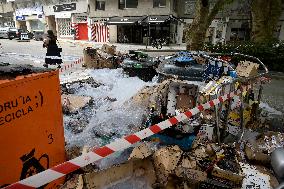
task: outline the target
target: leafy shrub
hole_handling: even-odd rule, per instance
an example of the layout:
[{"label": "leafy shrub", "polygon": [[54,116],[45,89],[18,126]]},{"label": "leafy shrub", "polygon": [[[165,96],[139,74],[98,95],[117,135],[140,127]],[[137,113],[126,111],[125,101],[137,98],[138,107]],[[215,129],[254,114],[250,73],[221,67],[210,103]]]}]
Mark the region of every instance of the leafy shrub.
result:
[{"label": "leafy shrub", "polygon": [[250,55],[258,58],[267,66],[270,71],[279,71],[284,72],[284,42],[278,42],[258,43],[246,42],[242,42],[240,43],[230,43],[222,45],[223,44],[218,44],[214,45],[210,44],[205,44],[205,50],[207,51],[219,53],[230,53],[235,52]]}]

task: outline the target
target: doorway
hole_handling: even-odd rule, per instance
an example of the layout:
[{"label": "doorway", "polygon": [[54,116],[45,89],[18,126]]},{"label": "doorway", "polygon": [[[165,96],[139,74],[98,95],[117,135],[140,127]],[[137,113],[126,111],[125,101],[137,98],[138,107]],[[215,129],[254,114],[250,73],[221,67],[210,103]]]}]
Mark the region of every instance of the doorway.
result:
[{"label": "doorway", "polygon": [[78,23],[78,39],[81,40],[88,40],[88,28],[87,23]]}]

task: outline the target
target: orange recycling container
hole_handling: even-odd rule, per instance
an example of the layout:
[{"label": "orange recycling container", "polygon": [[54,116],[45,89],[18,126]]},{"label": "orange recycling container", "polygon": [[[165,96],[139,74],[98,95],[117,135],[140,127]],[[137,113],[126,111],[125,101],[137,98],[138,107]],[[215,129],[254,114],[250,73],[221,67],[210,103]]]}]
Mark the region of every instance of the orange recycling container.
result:
[{"label": "orange recycling container", "polygon": [[[11,80],[0,80],[0,147],[1,151],[0,158],[0,188],[31,176],[52,167],[65,161],[65,145],[63,123],[61,103],[61,97],[59,75],[59,71],[49,71],[25,76],[21,76]],[[60,179],[44,186],[44,188],[55,188],[64,181]]]}]

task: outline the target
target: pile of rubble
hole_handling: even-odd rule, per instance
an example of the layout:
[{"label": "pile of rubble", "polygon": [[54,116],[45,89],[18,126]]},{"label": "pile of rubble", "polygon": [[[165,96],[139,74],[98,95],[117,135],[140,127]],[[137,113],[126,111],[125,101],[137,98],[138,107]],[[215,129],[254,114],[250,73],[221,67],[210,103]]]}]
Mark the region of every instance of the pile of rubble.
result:
[{"label": "pile of rubble", "polygon": [[110,46],[106,44],[105,44],[100,48],[102,49],[96,49],[89,47],[88,47],[83,51],[84,55],[84,64],[83,66],[87,68],[92,68],[96,69],[103,68],[117,68],[121,62],[123,54],[121,52],[117,51],[115,46]]},{"label": "pile of rubble", "polygon": [[[234,97],[225,102],[221,102],[219,106],[213,107],[206,110],[198,108],[201,112],[187,120],[177,123],[170,128],[152,136],[135,146],[87,166],[71,176],[62,188],[205,188],[248,188],[253,186],[263,188],[276,187],[278,183],[271,168],[271,154],[277,147],[283,147],[284,142],[282,133],[275,132],[269,122],[262,116],[257,95],[261,88],[262,82],[258,79],[253,79],[248,82],[244,82],[243,85],[252,84],[253,88]],[[174,79],[167,79],[155,85],[145,87],[124,104],[130,104],[134,107],[138,106],[145,110],[146,114],[140,116],[145,118],[140,126],[140,130],[161,122],[210,100],[216,98],[216,89],[223,84],[231,84],[221,89],[222,95],[230,93],[232,86],[235,91],[240,89],[240,83],[233,83],[234,78],[239,77],[244,79],[257,76],[258,72],[258,65],[249,61],[241,61],[234,71],[228,64],[219,64],[217,60],[209,63],[205,76],[200,74],[200,78],[206,77],[213,81],[207,82],[196,80],[190,81]],[[80,104],[70,97],[68,102],[63,95],[63,100],[69,107],[65,113],[76,112],[71,104],[75,105],[81,109],[92,99],[85,97],[76,97]],[[88,151],[89,147],[79,147],[73,146],[67,150],[68,158],[72,159]],[[72,93],[71,84],[63,90]],[[249,174],[250,169],[254,171],[253,175]],[[185,57],[182,61],[189,61]],[[176,64],[176,61],[169,64]],[[194,61],[191,57],[190,62]],[[77,83],[77,87],[81,85]]]}]

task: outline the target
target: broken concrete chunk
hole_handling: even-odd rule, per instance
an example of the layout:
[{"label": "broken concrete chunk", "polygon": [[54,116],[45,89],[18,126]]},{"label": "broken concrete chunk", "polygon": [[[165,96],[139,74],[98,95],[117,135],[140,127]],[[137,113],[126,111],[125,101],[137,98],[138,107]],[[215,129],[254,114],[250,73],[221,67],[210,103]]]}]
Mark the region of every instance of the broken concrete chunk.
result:
[{"label": "broken concrete chunk", "polygon": [[243,173],[241,173],[237,174],[232,172],[228,170],[224,170],[215,165],[212,171],[212,175],[220,178],[226,179],[232,181],[237,184],[241,184],[245,176]]},{"label": "broken concrete chunk", "polygon": [[65,112],[74,113],[80,109],[86,107],[90,102],[92,98],[90,97],[83,96],[69,95],[62,95],[63,109]]},{"label": "broken concrete chunk", "polygon": [[266,165],[270,164],[270,156],[267,154],[263,153],[258,149],[256,144],[248,143],[247,143],[244,150],[247,157],[250,161],[254,161],[259,162],[263,164],[268,164]]},{"label": "broken concrete chunk", "polygon": [[198,160],[202,160],[204,158],[208,157],[208,154],[206,152],[206,148],[203,146],[199,146],[198,148],[194,150],[193,154],[196,159]]},{"label": "broken concrete chunk", "polygon": [[76,175],[78,174],[74,175],[73,175],[71,179],[68,179],[68,181],[64,183],[64,185],[59,188],[62,189],[83,189],[84,184],[83,177],[82,175]]},{"label": "broken concrete chunk", "polygon": [[103,44],[101,48],[102,51],[109,54],[114,55],[116,51],[116,46],[112,45],[113,46],[106,45],[108,44]]},{"label": "broken concrete chunk", "polygon": [[192,169],[196,169],[196,161],[192,160],[191,160],[188,158],[184,158],[182,161],[182,167]]},{"label": "broken concrete chunk", "polygon": [[150,147],[148,143],[143,143],[139,146],[135,147],[130,155],[129,160],[132,159],[143,159],[147,157],[148,157],[153,154],[153,152]]},{"label": "broken concrete chunk", "polygon": [[174,147],[166,147],[162,148],[155,152],[154,157],[154,163],[156,167],[160,167],[165,173],[169,173],[173,171],[177,166],[182,154],[182,150],[177,146],[172,146]]},{"label": "broken concrete chunk", "polygon": [[98,188],[102,188],[107,186],[120,180],[131,178],[133,173],[133,161],[130,161],[125,164],[122,164],[118,166],[112,167],[111,169],[107,169],[99,172],[92,172],[84,174],[85,187],[88,189]]},{"label": "broken concrete chunk", "polygon": [[179,167],[175,170],[175,172],[178,177],[182,177],[188,179],[196,181],[205,181],[207,178],[207,173],[199,170],[185,168]]}]

